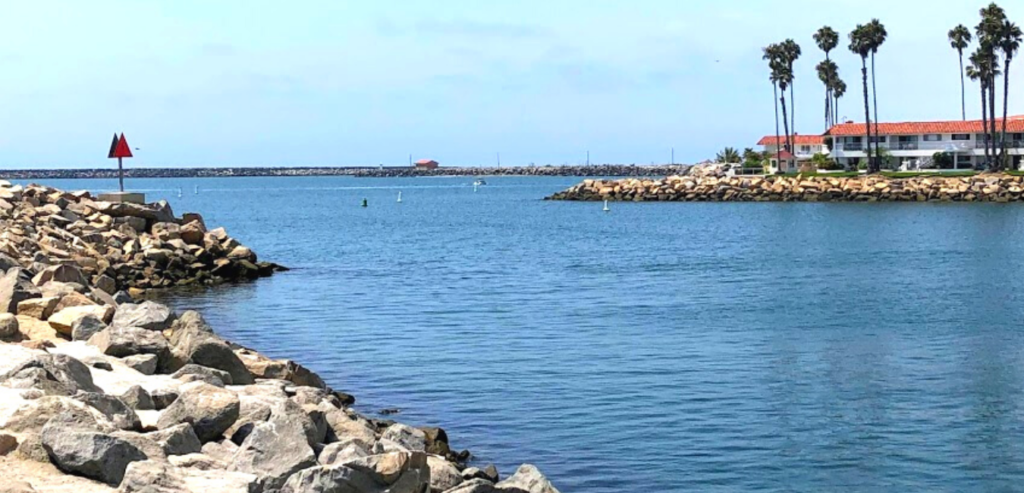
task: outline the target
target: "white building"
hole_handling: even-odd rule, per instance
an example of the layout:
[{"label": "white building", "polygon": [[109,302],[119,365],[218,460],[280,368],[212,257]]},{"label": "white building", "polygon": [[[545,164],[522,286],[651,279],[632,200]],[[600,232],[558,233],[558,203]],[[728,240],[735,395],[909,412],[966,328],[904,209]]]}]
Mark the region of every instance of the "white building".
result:
[{"label": "white building", "polygon": [[[890,167],[902,169],[933,169],[939,167],[934,158],[935,153],[949,153],[952,166],[943,166],[948,169],[968,169],[986,164],[984,147],[985,135],[981,120],[969,121],[952,121],[885,123],[877,124],[878,144],[891,158]],[[856,168],[862,161],[867,162],[865,124],[845,123],[832,127],[825,135],[832,137],[832,156],[849,168]],[[1024,150],[1024,115],[1007,118],[1007,145],[1013,168],[1019,168]],[[996,121],[997,132],[1002,132],[1002,119]],[[872,123],[872,139],[876,138],[874,134],[876,125]]]},{"label": "white building", "polygon": [[[786,137],[772,135],[763,137],[757,144],[770,155],[770,172],[780,171],[785,172],[797,171],[801,164],[809,162],[814,155],[820,153],[827,156],[830,154],[829,150],[824,144],[824,137],[819,135],[790,135],[793,146],[793,153],[787,153],[785,149]],[[781,166],[778,158],[781,153]],[[780,154],[779,147],[783,148]]]}]

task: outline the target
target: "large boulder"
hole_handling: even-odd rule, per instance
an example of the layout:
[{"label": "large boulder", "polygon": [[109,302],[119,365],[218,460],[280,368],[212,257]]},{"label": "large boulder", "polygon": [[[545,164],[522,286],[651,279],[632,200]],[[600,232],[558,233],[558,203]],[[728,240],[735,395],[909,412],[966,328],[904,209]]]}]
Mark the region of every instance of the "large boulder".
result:
[{"label": "large boulder", "polygon": [[135,355],[124,357],[122,361],[127,366],[145,375],[152,375],[157,371],[158,363],[158,356],[151,354],[139,354]]},{"label": "large boulder", "polygon": [[19,337],[19,324],[17,318],[12,314],[4,312],[0,312],[0,340],[13,340]]},{"label": "large boulder", "polygon": [[150,393],[140,386],[138,385],[134,385],[127,390],[118,398],[130,408],[136,410],[155,410],[155,405]]},{"label": "large boulder", "polygon": [[97,210],[102,213],[115,218],[128,217],[134,217],[143,219],[152,224],[164,222],[175,222],[175,218],[170,207],[164,200],[158,203],[144,205],[125,202],[96,202],[94,203]]},{"label": "large boulder", "polygon": [[144,461],[129,464],[118,492],[122,493],[261,493],[256,476],[240,473],[230,473],[223,471],[204,470],[191,467],[179,467],[166,463],[155,461]]},{"label": "large boulder", "polygon": [[175,318],[173,311],[165,305],[149,301],[138,304],[125,304],[119,306],[111,324],[117,327],[135,327],[157,331],[161,331],[170,328]]},{"label": "large boulder", "polygon": [[192,311],[187,311],[172,325],[170,338],[175,356],[180,360],[227,372],[232,378],[224,383],[238,385],[248,385],[254,382],[252,374],[227,343],[215,335],[210,327],[199,313]]},{"label": "large boulder", "polygon": [[37,389],[48,395],[56,395],[71,396],[80,391],[91,392],[102,392],[93,382],[90,370],[85,364],[72,357],[62,354],[40,354],[19,364],[0,377],[0,383],[11,388],[24,389]]},{"label": "large boulder", "polygon": [[388,427],[382,435],[382,441],[389,441],[399,445],[403,450],[423,452],[426,452],[426,435],[424,431],[404,424],[397,423]]},{"label": "large boulder", "polygon": [[52,314],[48,320],[49,325],[60,334],[70,337],[73,337],[73,331],[74,323],[83,318],[89,316],[94,317],[104,322],[110,321],[115,308],[107,305],[88,305],[86,306],[76,306],[65,308]]},{"label": "large boulder", "polygon": [[79,341],[87,341],[95,334],[107,328],[107,325],[100,319],[92,315],[87,315],[72,322],[72,340]]},{"label": "large boulder", "polygon": [[349,410],[338,409],[325,403],[321,403],[318,407],[323,413],[328,426],[327,433],[327,442],[343,441],[351,439],[356,439],[361,440],[367,443],[373,443],[377,441],[377,435],[366,420]]},{"label": "large boulder", "polygon": [[506,491],[520,493],[560,493],[551,483],[535,466],[528,464],[523,464],[517,470],[514,475],[496,484],[496,488],[500,491]]},{"label": "large boulder", "polygon": [[39,272],[32,280],[36,286],[42,286],[48,282],[75,283],[86,287],[89,283],[87,277],[83,274],[81,269],[77,266],[72,264],[62,264],[47,268]]},{"label": "large boulder", "polygon": [[160,332],[133,327],[126,327],[110,326],[95,334],[88,340],[89,344],[97,347],[103,354],[120,358],[143,354],[149,354],[157,357],[158,365],[170,359],[170,351],[166,340]]},{"label": "large boulder", "polygon": [[325,446],[318,456],[318,461],[321,465],[328,466],[333,466],[342,465],[357,459],[369,456],[371,455],[372,445],[361,440],[357,439],[344,440],[346,441],[332,443]]},{"label": "large boulder", "polygon": [[191,381],[203,381],[214,384],[218,386],[229,385],[233,383],[231,375],[223,371],[195,364],[190,363],[185,365],[172,374],[172,378],[187,380],[183,377],[190,376],[201,377],[199,378],[187,379]]},{"label": "large boulder", "polygon": [[184,455],[198,453],[202,451],[202,445],[192,426],[186,422],[178,425],[149,433],[146,436],[161,446],[165,455],[169,456]]},{"label": "large boulder", "polygon": [[60,300],[58,297],[47,297],[43,298],[32,298],[19,302],[17,306],[17,311],[18,315],[26,316],[45,321],[53,314],[56,307]]},{"label": "large boulder", "polygon": [[16,313],[18,304],[28,299],[41,297],[39,289],[27,279],[22,269],[18,268],[11,268],[2,276],[0,276],[0,312]]},{"label": "large boulder", "polygon": [[129,463],[148,459],[146,455],[140,450],[126,441],[96,430],[96,423],[66,412],[50,420],[42,430],[41,437],[43,447],[53,463],[60,469],[65,472],[82,476],[114,486],[120,484]]},{"label": "large boulder", "polygon": [[79,392],[74,398],[94,408],[107,417],[108,420],[121,430],[138,430],[142,427],[140,418],[131,407],[116,397],[101,393],[93,392]]},{"label": "large boulder", "polygon": [[364,493],[422,493],[429,491],[430,473],[424,453],[394,453],[365,457],[341,466],[326,467],[322,466],[312,467],[293,474],[285,483],[281,489],[281,493],[336,493],[341,492]]},{"label": "large boulder", "polygon": [[166,429],[181,423],[187,423],[191,424],[197,436],[203,443],[220,439],[224,433],[235,421],[239,415],[239,399],[235,393],[215,386],[200,382],[196,382],[181,386],[179,397],[163,411],[157,423],[158,429]]},{"label": "large boulder", "polygon": [[248,473],[258,476],[265,490],[272,491],[278,490],[291,475],[298,471],[317,465],[316,456],[308,441],[302,422],[291,413],[281,412],[272,415],[269,421],[256,424],[234,456],[228,468],[229,471]]},{"label": "large boulder", "polygon": [[453,488],[464,481],[459,470],[455,465],[440,457],[433,455],[427,455],[427,462],[430,473],[429,478],[431,491],[436,492],[443,492]]}]

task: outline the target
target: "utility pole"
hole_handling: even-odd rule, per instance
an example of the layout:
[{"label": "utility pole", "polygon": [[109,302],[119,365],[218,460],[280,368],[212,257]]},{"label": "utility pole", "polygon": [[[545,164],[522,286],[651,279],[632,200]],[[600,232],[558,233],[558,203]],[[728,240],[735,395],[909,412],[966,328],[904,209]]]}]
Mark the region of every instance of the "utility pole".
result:
[{"label": "utility pole", "polygon": [[590,164],[590,151],[588,150],[587,152],[586,165],[589,166]]},{"label": "utility pole", "polygon": [[671,150],[671,162],[670,164],[674,166],[675,165],[674,154],[674,146]]}]

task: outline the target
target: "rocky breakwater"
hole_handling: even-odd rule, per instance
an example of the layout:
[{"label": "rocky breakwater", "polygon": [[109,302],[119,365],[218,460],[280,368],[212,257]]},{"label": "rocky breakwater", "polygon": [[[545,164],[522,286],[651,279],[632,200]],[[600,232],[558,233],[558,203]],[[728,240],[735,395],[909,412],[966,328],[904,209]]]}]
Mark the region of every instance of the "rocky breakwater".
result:
[{"label": "rocky breakwater", "polygon": [[[239,279],[249,279],[270,275],[281,268],[272,263],[258,262],[254,252],[226,234],[223,228],[209,230],[200,214],[187,213],[178,218],[166,202],[144,205],[97,201],[87,192],[67,192],[39,185],[13,186],[8,182],[0,181],[0,268],[7,269],[17,265],[40,287],[51,281],[90,288],[90,294],[102,297],[111,296],[120,290],[160,288],[193,284],[210,284]],[[73,275],[60,267],[71,263],[79,267]]]},{"label": "rocky breakwater", "polygon": [[[218,245],[232,263],[240,260],[229,254],[239,248],[222,235],[204,232],[185,242],[185,230],[198,231],[203,223],[197,216],[176,221],[166,205],[130,209],[91,201],[86,194],[69,194],[44,187],[3,187],[1,240],[5,246],[0,259],[0,371],[0,492],[144,493],[558,493],[534,466],[524,465],[504,479],[493,466],[471,467],[468,452],[453,452],[445,431],[366,417],[351,408],[355,398],[330,388],[316,373],[293,361],[273,359],[222,339],[197,311],[178,313],[154,301],[138,301],[118,286],[165,286],[164,280],[196,279],[217,262],[202,262],[203,254],[193,247]],[[164,249],[165,261],[144,252]],[[186,254],[204,266],[189,269]],[[182,236],[160,238],[169,231]],[[168,274],[179,264],[181,274]]]},{"label": "rocky breakwater", "polygon": [[676,201],[699,202],[737,201],[868,202],[890,201],[907,202],[1016,202],[1024,200],[1024,177],[1005,174],[981,174],[967,177],[946,177],[935,175],[896,178],[879,175],[862,175],[853,177],[801,176],[794,177],[778,176],[756,177],[674,176],[659,179],[585,180],[581,183],[547,198],[549,200],[608,201]]}]

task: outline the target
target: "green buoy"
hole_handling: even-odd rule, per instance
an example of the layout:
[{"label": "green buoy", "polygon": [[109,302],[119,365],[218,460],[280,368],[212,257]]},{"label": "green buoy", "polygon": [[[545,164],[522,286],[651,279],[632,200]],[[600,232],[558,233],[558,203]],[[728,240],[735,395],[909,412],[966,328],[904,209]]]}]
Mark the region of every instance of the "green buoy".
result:
[{"label": "green buoy", "polygon": [[365,197],[362,201],[362,202],[361,206],[365,208],[366,207],[368,207],[368,201]]}]

